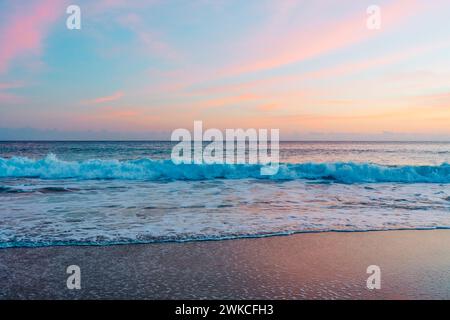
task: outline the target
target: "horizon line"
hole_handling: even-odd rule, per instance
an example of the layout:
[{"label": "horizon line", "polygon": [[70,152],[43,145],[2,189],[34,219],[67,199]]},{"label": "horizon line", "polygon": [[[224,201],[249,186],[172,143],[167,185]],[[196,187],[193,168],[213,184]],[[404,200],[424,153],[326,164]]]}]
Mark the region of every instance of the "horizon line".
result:
[{"label": "horizon line", "polygon": [[[52,139],[12,139],[4,140],[0,139],[0,143],[11,142],[169,142],[178,143],[183,141],[162,140],[152,139],[125,139],[121,140],[113,139],[95,140],[73,139],[54,140]],[[310,140],[279,140],[280,143],[299,142],[326,142],[330,143],[345,142],[363,142],[370,143],[374,142],[411,143],[450,143],[450,140],[352,140],[348,139],[336,140],[316,140],[312,139]],[[195,140],[191,140],[191,142],[213,142],[215,141]],[[235,140],[234,140],[240,142],[244,140]],[[222,140],[225,141],[232,141],[230,140]],[[268,140],[269,143],[272,140]],[[251,141],[254,142],[259,142],[257,141]],[[247,142],[249,140],[245,140]]]}]

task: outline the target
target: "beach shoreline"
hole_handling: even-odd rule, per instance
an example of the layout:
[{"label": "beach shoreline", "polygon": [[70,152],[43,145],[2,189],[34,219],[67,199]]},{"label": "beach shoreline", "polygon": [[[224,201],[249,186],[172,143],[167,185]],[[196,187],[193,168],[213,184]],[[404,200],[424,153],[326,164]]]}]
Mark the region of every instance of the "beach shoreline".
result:
[{"label": "beach shoreline", "polygon": [[[295,235],[215,241],[197,241],[181,243],[165,243],[99,246],[64,246],[29,248],[12,248],[0,249],[0,299],[450,299],[450,230],[405,230],[394,231],[300,233]],[[81,290],[69,290],[66,285],[67,278],[66,267],[77,264],[81,270]],[[369,290],[366,285],[367,278],[371,275],[366,272],[369,265],[378,265],[381,270],[381,290]]]}]

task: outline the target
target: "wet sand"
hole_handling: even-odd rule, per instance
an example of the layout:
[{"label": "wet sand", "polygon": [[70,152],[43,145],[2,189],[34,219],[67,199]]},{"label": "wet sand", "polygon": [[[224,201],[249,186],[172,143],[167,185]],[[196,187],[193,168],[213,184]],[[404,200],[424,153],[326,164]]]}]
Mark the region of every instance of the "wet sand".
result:
[{"label": "wet sand", "polygon": [[[290,236],[235,240],[96,247],[91,246],[0,249],[0,299],[360,299],[450,299],[450,230],[416,231],[405,231],[299,234]],[[66,268],[70,265],[78,265],[81,269],[81,290],[69,290],[66,286]],[[381,290],[369,290],[366,286],[366,270],[369,265],[378,265],[381,269]]]}]

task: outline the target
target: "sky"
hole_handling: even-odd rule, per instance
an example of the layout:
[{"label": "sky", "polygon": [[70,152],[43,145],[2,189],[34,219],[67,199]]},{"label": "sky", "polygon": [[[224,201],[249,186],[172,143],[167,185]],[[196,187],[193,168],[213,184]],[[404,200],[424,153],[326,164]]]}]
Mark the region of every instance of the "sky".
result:
[{"label": "sky", "polygon": [[[13,1],[0,0],[0,140],[15,139],[149,139],[166,140],[177,127],[192,130],[194,120],[202,120],[204,128],[254,128],[279,129],[281,140],[450,140],[450,0],[444,0],[272,0],[134,0],[70,0]],[[78,5],[81,10],[81,29],[67,29],[68,5]],[[369,29],[367,7],[377,5],[381,11],[379,29]]]}]

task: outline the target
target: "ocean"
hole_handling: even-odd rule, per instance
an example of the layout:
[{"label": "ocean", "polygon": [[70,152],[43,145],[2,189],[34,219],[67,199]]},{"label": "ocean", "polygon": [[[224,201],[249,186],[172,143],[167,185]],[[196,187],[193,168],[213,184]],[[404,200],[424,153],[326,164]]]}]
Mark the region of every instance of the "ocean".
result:
[{"label": "ocean", "polygon": [[260,176],[260,165],[174,165],[170,159],[173,142],[0,142],[0,248],[63,245],[99,245],[177,241],[214,240],[281,235],[303,232],[355,231],[450,228],[450,143],[442,142],[280,142],[280,165],[278,173],[272,176]]}]

